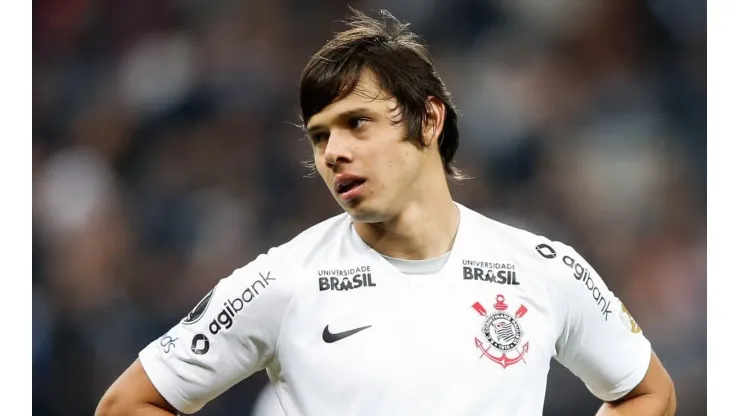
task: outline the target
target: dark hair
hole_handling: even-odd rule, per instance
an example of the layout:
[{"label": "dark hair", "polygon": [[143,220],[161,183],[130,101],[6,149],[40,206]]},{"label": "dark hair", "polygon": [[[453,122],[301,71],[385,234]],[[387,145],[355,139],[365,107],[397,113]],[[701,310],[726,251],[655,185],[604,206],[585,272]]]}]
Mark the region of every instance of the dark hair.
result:
[{"label": "dark hair", "polygon": [[434,67],[429,52],[420,42],[418,36],[407,29],[409,23],[402,23],[385,10],[381,11],[381,20],[373,19],[350,7],[351,13],[350,19],[345,22],[350,28],[337,34],[312,56],[302,74],[300,85],[300,96],[301,116],[304,129],[311,117],[330,104],[347,96],[354,90],[364,70],[370,70],[378,81],[382,90],[392,95],[398,102],[401,117],[396,122],[406,122],[406,139],[421,147],[426,145],[422,138],[422,130],[429,114],[428,100],[430,96],[437,97],[446,107],[446,115],[438,141],[440,154],[446,173],[457,179],[462,178],[460,171],[451,164],[459,145],[459,136],[456,112],[449,93]]}]

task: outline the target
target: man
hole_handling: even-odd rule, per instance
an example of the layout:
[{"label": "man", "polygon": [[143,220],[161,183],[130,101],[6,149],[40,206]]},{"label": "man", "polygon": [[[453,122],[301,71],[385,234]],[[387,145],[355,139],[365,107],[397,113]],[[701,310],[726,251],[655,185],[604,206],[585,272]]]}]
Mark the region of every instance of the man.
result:
[{"label": "man", "polygon": [[673,384],[639,327],[596,272],[572,247],[493,221],[452,200],[446,177],[459,175],[451,163],[459,142],[455,108],[425,49],[408,29],[386,13],[378,21],[355,12],[347,31],[337,34],[310,60],[301,78],[300,101],[304,125],[312,144],[315,168],[346,213],[317,224],[283,245],[275,247],[219,282],[181,322],[148,346],[103,396],[97,415],[166,415],[195,412],[239,381],[265,368],[287,415],[465,415],[542,414],[549,364],[553,357],[583,380],[592,393],[605,402],[598,415],[672,415],[676,411]]}]

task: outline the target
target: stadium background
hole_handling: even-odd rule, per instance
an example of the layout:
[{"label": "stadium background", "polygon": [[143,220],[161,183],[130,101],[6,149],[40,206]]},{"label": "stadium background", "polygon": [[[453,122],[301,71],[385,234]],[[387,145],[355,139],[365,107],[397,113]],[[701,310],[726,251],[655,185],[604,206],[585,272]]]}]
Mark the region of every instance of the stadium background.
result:
[{"label": "stadium background", "polygon": [[[293,123],[298,123],[297,82],[307,58],[337,29],[348,11],[344,0],[267,0],[261,1],[37,0],[33,2],[33,165],[34,185],[33,270],[33,407],[36,415],[91,415],[99,397],[142,347],[183,317],[219,278],[318,221],[339,212],[324,185],[300,164],[310,156],[309,146]],[[680,415],[706,415],[706,20],[705,1],[573,0],[368,0],[351,3],[362,10],[387,8],[424,37],[460,111],[462,139],[456,164],[475,179],[453,186],[455,199],[496,219],[562,240],[578,249],[622,297],[654,345],[677,385]],[[553,362],[545,415],[592,415],[599,404],[575,378]],[[261,372],[208,405],[201,415],[249,414],[267,380]]]}]

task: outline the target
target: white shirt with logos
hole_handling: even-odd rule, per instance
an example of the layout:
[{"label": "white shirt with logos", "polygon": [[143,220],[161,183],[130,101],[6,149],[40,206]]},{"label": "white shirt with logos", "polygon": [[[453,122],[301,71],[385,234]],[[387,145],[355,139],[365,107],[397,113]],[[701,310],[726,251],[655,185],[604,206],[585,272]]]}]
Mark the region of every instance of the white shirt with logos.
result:
[{"label": "white shirt with logos", "polygon": [[595,270],[572,247],[490,219],[457,203],[461,215],[458,232],[451,251],[438,259],[417,262],[387,258],[370,248],[356,233],[349,216],[344,213],[311,227],[287,243],[269,250],[221,281],[179,324],[143,349],[139,355],[145,371],[164,398],[182,413],[192,414],[238,382],[265,368],[286,415],[542,415],[550,361],[553,357],[581,379],[594,395],[607,402],[623,397],[644,378],[651,356],[651,345],[619,299],[610,291]]}]

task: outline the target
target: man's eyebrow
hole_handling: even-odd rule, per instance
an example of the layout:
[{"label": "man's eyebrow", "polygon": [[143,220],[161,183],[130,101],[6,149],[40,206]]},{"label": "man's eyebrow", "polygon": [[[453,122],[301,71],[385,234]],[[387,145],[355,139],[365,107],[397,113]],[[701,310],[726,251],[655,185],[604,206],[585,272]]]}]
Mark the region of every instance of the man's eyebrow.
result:
[{"label": "man's eyebrow", "polygon": [[[367,113],[371,111],[371,110],[365,107],[361,107],[359,108],[355,108],[344,111],[336,115],[332,120],[341,120],[351,118],[355,116],[362,115]],[[321,124],[316,124],[307,128],[307,133],[310,134],[318,130],[321,130],[325,128],[325,126]]]}]

